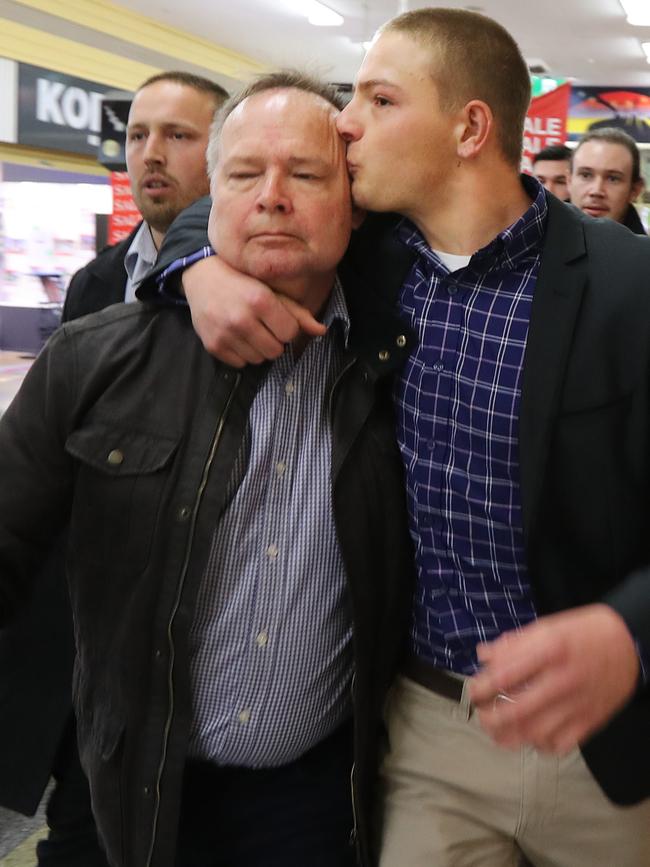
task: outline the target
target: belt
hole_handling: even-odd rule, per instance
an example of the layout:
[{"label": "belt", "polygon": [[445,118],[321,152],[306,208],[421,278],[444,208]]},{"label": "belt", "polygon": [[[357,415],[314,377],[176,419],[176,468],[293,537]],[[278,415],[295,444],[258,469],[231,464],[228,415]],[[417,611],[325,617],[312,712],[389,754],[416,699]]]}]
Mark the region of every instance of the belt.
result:
[{"label": "belt", "polygon": [[464,679],[457,678],[443,669],[437,668],[424,661],[414,654],[409,654],[404,660],[401,667],[401,671],[404,676],[433,692],[455,702],[460,703],[463,691]]}]

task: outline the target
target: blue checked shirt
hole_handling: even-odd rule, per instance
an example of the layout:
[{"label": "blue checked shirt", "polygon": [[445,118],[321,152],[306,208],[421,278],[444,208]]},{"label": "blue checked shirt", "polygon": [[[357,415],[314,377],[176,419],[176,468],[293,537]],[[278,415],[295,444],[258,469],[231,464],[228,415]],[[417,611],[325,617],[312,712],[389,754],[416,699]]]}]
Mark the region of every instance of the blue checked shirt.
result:
[{"label": "blue checked shirt", "polygon": [[330,327],[325,337],[312,339],[297,361],[290,348],[273,363],[250,408],[247,433],[230,482],[230,501],[216,528],[200,591],[190,638],[193,711],[189,754],[222,764],[257,768],[281,765],[293,761],[336,729],[351,713],[352,628],[345,572],[336,536],[331,497],[331,431],[328,399],[334,381],[342,368],[349,321],[343,293],[338,279],[322,321]]},{"label": "blue checked shirt", "polygon": [[415,544],[418,579],[412,626],[412,649],[429,663],[468,675],[478,668],[475,645],[535,619],[525,562],[519,482],[518,434],[522,368],[547,211],[544,189],[534,181],[526,178],[527,190],[535,199],[526,213],[487,246],[474,254],[467,265],[451,274],[412,223],[404,219],[397,228],[399,239],[418,255],[400,294],[400,310],[420,338],[394,391],[398,413],[398,438],[406,470],[411,534]]}]

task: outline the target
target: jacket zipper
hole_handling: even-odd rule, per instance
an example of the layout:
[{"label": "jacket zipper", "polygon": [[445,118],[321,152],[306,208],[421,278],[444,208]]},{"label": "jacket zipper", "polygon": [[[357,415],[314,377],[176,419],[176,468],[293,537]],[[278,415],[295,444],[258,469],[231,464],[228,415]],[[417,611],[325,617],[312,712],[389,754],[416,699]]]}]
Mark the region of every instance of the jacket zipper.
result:
[{"label": "jacket zipper", "polygon": [[170,699],[169,710],[165,726],[161,759],[158,768],[155,789],[155,805],[150,846],[147,854],[146,867],[151,867],[152,860],[157,834],[160,804],[160,785],[167,755],[169,737],[174,711],[173,671],[175,658],[175,651],[172,630],[174,620],[177,613],[189,566],[199,507],[208,479],[210,471],[223,431],[225,420],[241,377],[241,373],[236,373],[235,381],[217,425],[212,441],[208,457],[204,466],[192,513],[192,518],[188,540],[177,593],[167,628],[167,636],[170,653],[168,672],[168,686]]},{"label": "jacket zipper", "polygon": [[[350,843],[354,845],[357,854],[359,853],[358,824],[358,820],[356,804],[356,790],[354,778],[355,768],[356,764],[354,759],[350,771],[350,784],[353,824]],[[333,427],[333,408],[334,396],[343,378],[358,360],[356,357],[351,359],[344,366],[337,377],[330,392],[329,401],[329,416]],[[353,750],[355,749],[354,698],[354,691],[357,672],[353,671],[351,683],[351,690],[353,717]]]},{"label": "jacket zipper", "polygon": [[[351,798],[353,822],[353,826],[351,834],[351,842],[359,854],[358,821],[356,803],[355,770],[356,763],[353,759],[350,775],[350,782]],[[353,717],[353,752],[355,748],[356,732],[354,707],[355,703],[355,690],[356,672],[353,672],[351,684],[351,690]]]}]

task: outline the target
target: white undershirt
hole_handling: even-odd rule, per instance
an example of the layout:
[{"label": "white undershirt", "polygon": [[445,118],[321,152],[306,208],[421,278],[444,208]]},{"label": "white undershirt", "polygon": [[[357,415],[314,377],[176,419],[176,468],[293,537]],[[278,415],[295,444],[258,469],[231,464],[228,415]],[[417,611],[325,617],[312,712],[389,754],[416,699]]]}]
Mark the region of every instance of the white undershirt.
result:
[{"label": "white undershirt", "polygon": [[433,251],[445,265],[451,273],[457,270],[464,268],[469,262],[471,258],[471,255],[457,255],[444,252],[437,250],[433,250]]}]

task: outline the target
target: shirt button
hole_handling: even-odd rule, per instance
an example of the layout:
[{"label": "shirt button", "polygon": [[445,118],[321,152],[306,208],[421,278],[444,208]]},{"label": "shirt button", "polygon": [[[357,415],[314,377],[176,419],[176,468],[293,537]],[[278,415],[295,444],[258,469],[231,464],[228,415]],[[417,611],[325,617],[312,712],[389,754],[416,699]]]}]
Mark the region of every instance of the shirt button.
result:
[{"label": "shirt button", "polygon": [[269,638],[267,630],[261,630],[256,637],[256,643],[261,649],[267,646]]},{"label": "shirt button", "polygon": [[242,724],[247,724],[250,719],[251,713],[250,709],[246,708],[240,711],[238,715],[239,722]]},{"label": "shirt button", "polygon": [[285,384],[285,394],[290,395],[294,393],[295,389],[294,383],[290,381]]},{"label": "shirt button", "polygon": [[432,452],[435,450],[435,446],[436,446],[435,440],[428,440],[426,446],[427,444],[427,449]]},{"label": "shirt button", "polygon": [[279,550],[276,544],[271,543],[267,548],[266,552],[269,559],[274,560],[278,556]]},{"label": "shirt button", "polygon": [[124,460],[124,455],[122,451],[118,449],[115,449],[110,451],[107,457],[107,463],[113,466],[118,466],[122,464]]},{"label": "shirt button", "polygon": [[450,284],[447,288],[448,293],[451,297],[452,296],[456,295],[458,291],[458,287],[454,284]]},{"label": "shirt button", "polygon": [[433,370],[436,372],[440,372],[444,370],[444,365],[442,361],[438,361],[433,364]]},{"label": "shirt button", "polygon": [[399,335],[396,339],[396,345],[400,348],[404,348],[406,345],[407,340],[405,335]]},{"label": "shirt button", "polygon": [[282,461],[278,461],[276,464],[276,474],[281,477],[284,473],[286,469],[286,464]]},{"label": "shirt button", "polygon": [[191,514],[191,509],[188,505],[184,505],[178,508],[177,515],[179,522],[185,522],[190,518]]}]

